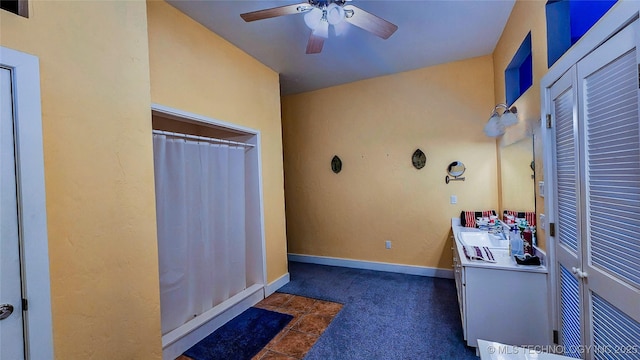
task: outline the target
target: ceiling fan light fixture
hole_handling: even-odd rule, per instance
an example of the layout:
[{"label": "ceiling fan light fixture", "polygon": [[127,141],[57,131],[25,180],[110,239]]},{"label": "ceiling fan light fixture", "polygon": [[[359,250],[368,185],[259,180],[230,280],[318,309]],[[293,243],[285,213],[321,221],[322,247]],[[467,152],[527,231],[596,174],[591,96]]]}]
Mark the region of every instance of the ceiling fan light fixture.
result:
[{"label": "ceiling fan light fixture", "polygon": [[329,24],[325,18],[323,17],[316,28],[313,31],[313,35],[321,37],[326,39],[329,35]]},{"label": "ceiling fan light fixture", "polygon": [[314,8],[306,13],[305,12],[304,18],[305,24],[312,30],[314,30],[319,26],[323,16],[323,11],[318,8]]},{"label": "ceiling fan light fixture", "polygon": [[346,5],[350,0],[309,0],[301,3],[274,7],[240,14],[240,16],[245,22],[249,22],[294,14],[304,14],[303,19],[306,26],[313,31],[307,42],[306,54],[316,54],[322,51],[324,40],[329,38],[329,25],[333,25],[335,36],[344,35],[352,25],[383,39],[387,39],[397,30],[398,26],[373,14],[352,5]]},{"label": "ceiling fan light fixture", "polygon": [[327,8],[326,11],[326,15],[328,23],[335,26],[343,21],[345,17],[345,12],[343,8],[335,3],[331,3]]},{"label": "ceiling fan light fixture", "polygon": [[343,21],[333,26],[334,30],[336,36],[340,36],[345,35],[348,33],[350,26],[350,25],[347,21]]}]

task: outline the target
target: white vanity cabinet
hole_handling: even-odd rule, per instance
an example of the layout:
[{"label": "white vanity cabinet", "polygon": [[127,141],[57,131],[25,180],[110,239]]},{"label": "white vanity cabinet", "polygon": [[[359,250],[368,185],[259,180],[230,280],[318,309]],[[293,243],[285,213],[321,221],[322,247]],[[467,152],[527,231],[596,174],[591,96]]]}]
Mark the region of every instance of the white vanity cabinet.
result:
[{"label": "white vanity cabinet", "polygon": [[543,266],[529,266],[517,265],[506,249],[495,248],[491,250],[497,262],[491,263],[475,260],[470,260],[465,257],[459,235],[460,231],[474,231],[460,227],[458,218],[452,221],[453,236],[453,267],[464,336],[467,346],[478,347],[477,340],[481,339],[513,345],[550,345],[552,341],[548,300],[547,268]]}]

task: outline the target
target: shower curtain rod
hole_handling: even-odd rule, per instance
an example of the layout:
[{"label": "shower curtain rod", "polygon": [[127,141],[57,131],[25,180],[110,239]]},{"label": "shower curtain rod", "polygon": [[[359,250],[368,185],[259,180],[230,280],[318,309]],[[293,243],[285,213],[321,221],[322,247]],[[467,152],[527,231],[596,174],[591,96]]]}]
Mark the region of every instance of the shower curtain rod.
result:
[{"label": "shower curtain rod", "polygon": [[219,143],[247,147],[255,147],[255,145],[253,144],[246,143],[229,140],[213,138],[211,137],[206,137],[186,134],[157,130],[153,130],[153,134],[163,135],[173,137],[186,139],[199,141],[203,141],[213,143]]}]

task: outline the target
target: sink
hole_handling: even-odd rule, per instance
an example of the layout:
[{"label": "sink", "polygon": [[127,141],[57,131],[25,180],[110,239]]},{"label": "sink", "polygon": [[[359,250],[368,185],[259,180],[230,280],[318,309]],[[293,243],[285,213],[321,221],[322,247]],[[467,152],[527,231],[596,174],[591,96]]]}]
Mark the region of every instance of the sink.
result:
[{"label": "sink", "polygon": [[463,244],[469,246],[474,246],[494,248],[508,248],[509,244],[508,240],[504,240],[498,237],[499,236],[490,235],[486,232],[482,232],[460,232],[459,237]]}]

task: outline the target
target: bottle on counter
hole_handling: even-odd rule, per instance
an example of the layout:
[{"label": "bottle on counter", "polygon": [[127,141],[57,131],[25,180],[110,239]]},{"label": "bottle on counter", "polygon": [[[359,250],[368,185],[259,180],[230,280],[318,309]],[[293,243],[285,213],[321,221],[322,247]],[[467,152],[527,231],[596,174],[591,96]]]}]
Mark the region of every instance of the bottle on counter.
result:
[{"label": "bottle on counter", "polygon": [[511,231],[509,235],[509,240],[510,250],[511,256],[523,256],[524,254],[523,240],[519,231],[520,230],[514,230],[516,231]]},{"label": "bottle on counter", "polygon": [[534,255],[533,244],[533,233],[530,227],[527,227],[522,233],[522,237],[524,245],[524,251],[523,249],[524,254]]}]

